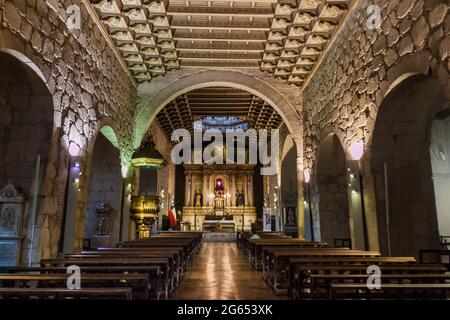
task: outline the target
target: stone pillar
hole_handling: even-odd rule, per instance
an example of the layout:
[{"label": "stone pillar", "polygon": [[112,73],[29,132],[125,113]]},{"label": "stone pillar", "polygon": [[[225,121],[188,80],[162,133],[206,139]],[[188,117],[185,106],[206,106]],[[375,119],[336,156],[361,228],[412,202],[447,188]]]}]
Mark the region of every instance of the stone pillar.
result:
[{"label": "stone pillar", "polygon": [[124,178],[123,182],[122,197],[123,202],[122,203],[122,217],[121,228],[120,241],[128,241],[129,239],[130,212],[130,203],[132,188],[132,182],[131,178]]},{"label": "stone pillar", "polygon": [[248,195],[247,180],[247,176],[246,174],[242,174],[241,177],[242,182],[243,186],[243,190],[242,190],[244,193],[245,200],[244,205],[247,206],[248,199]]},{"label": "stone pillar", "polygon": [[362,179],[364,194],[364,198],[365,216],[367,232],[368,242],[368,250],[376,251],[380,251],[380,245],[378,227],[378,220],[376,206],[375,183],[375,178],[373,173],[370,169],[369,162],[365,157],[361,162],[362,168]]},{"label": "stone pillar", "polygon": [[298,226],[298,237],[302,239],[306,238],[305,237],[305,228],[304,205],[304,199],[303,186],[304,182],[303,167],[303,161],[302,156],[297,156],[297,204],[298,218],[297,222]]},{"label": "stone pillar", "polygon": [[195,189],[194,191],[195,185],[195,175],[192,173],[190,173],[190,205],[192,208],[194,205],[194,199]]},{"label": "stone pillar", "polygon": [[189,192],[189,178],[188,173],[185,173],[185,193],[184,206],[187,207],[189,206],[190,195]]},{"label": "stone pillar", "polygon": [[206,206],[207,204],[207,196],[208,198],[206,187],[207,189],[207,176],[204,172],[202,175],[202,188],[203,202],[203,206]]},{"label": "stone pillar", "polygon": [[254,203],[254,187],[253,174],[250,174],[250,202],[249,200],[250,206],[254,207],[252,206],[256,205]]},{"label": "stone pillar", "polygon": [[232,178],[231,185],[231,205],[233,208],[236,204],[236,175],[234,172],[231,177]]}]

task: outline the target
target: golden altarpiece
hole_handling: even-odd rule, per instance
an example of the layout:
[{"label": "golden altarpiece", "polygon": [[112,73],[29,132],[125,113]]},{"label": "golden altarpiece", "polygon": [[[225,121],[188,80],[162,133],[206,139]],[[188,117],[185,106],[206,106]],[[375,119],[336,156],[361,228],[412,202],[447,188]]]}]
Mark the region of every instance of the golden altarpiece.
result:
[{"label": "golden altarpiece", "polygon": [[254,164],[207,164],[185,164],[185,193],[184,206],[182,212],[182,220],[190,223],[192,230],[224,232],[247,230],[251,230],[251,225],[256,219],[256,211],[254,206],[253,187]]}]

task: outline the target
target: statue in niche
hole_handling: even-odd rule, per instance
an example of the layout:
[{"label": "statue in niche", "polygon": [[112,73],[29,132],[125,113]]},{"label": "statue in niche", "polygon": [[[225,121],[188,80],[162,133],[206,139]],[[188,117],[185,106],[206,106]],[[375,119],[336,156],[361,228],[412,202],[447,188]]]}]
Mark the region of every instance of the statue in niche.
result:
[{"label": "statue in niche", "polygon": [[245,206],[245,197],[243,191],[238,191],[236,195],[236,207],[243,206]]},{"label": "statue in niche", "polygon": [[287,224],[290,225],[294,225],[295,223],[295,209],[291,207],[289,207],[286,209],[287,213],[287,218],[286,216]]},{"label": "statue in niche", "polygon": [[8,207],[6,207],[3,211],[1,216],[0,223],[0,228],[7,230],[14,230],[15,226],[15,212],[14,208]]},{"label": "statue in niche", "polygon": [[107,225],[107,219],[103,216],[98,219],[97,228],[97,234],[100,235],[106,235],[108,234]]},{"label": "statue in niche", "polygon": [[203,207],[203,197],[200,191],[198,190],[195,191],[194,200],[194,206],[197,207]]},{"label": "statue in niche", "polygon": [[97,204],[96,202],[97,223],[97,235],[108,235],[109,233],[109,221],[112,208],[107,202],[98,202]]}]

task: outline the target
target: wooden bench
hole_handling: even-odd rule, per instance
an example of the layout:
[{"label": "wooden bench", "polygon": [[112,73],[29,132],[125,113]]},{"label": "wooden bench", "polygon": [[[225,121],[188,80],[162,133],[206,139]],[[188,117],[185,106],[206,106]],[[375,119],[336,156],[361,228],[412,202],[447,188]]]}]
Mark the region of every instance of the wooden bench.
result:
[{"label": "wooden bench", "polygon": [[260,266],[263,266],[261,261],[263,248],[267,246],[278,247],[296,247],[300,248],[309,247],[326,247],[326,243],[313,242],[305,240],[294,238],[289,238],[285,239],[274,239],[270,240],[258,239],[251,239],[247,241],[247,253],[250,261],[255,268],[255,269],[259,270]]},{"label": "wooden bench", "polygon": [[65,259],[90,259],[113,258],[138,258],[142,259],[147,258],[167,258],[169,261],[170,269],[174,271],[175,276],[171,278],[170,289],[171,287],[171,292],[175,286],[175,285],[179,283],[181,275],[181,266],[178,254],[174,253],[155,252],[126,252],[128,251],[120,252],[109,252],[96,251],[92,252],[87,252],[79,254],[71,254],[65,255]]},{"label": "wooden bench", "polygon": [[407,261],[414,261],[414,258],[407,258],[401,257],[395,260],[391,257],[380,257],[376,259],[369,259],[365,258],[357,259],[352,259],[344,258],[349,262],[346,263],[343,258],[339,258],[335,263],[330,263],[326,260],[323,264],[317,262],[311,263],[302,259],[301,263],[294,262],[299,258],[293,258],[289,268],[288,277],[289,278],[288,293],[290,299],[298,299],[303,287],[311,282],[310,275],[335,275],[362,274],[367,276],[367,267],[373,264],[378,265],[382,271],[382,275],[391,274],[441,274],[445,273],[446,269],[443,265],[419,264]]},{"label": "wooden bench", "polygon": [[320,259],[328,259],[332,261],[344,258],[353,258],[358,259],[379,257],[379,252],[374,251],[352,250],[336,248],[319,248],[315,250],[305,250],[301,249],[295,250],[276,250],[278,249],[269,250],[269,260],[267,263],[266,281],[272,286],[276,293],[288,293],[289,273],[289,269],[292,258],[308,259],[308,261]]},{"label": "wooden bench", "polygon": [[63,299],[81,299],[104,300],[120,299],[123,300],[132,300],[132,288],[89,288],[77,290],[72,290],[65,288],[0,288],[0,299],[54,299],[58,300]]},{"label": "wooden bench", "polygon": [[163,277],[164,293],[165,299],[168,299],[170,291],[170,287],[174,274],[169,262],[169,258],[136,258],[121,257],[117,258],[109,258],[65,259],[49,259],[41,260],[41,267],[49,266],[51,267],[77,265],[82,269],[87,266],[91,267],[94,266],[106,266],[110,267],[115,266],[143,266],[156,265],[160,266]]},{"label": "wooden bench", "polygon": [[[328,299],[330,296],[330,289],[332,284],[361,284],[366,285],[370,275],[366,274],[328,274],[326,275],[311,275],[307,281],[299,282],[303,285],[299,289],[298,299]],[[386,284],[409,284],[413,283],[424,284],[443,284],[450,281],[450,274],[383,274],[380,278],[380,282],[382,286]]]},{"label": "wooden bench", "polygon": [[[422,263],[440,263],[445,264],[449,272],[450,270],[450,250],[443,250],[425,249],[421,249],[423,250],[419,250],[419,261]],[[443,257],[445,260],[447,261],[443,261]]]},{"label": "wooden bench", "polygon": [[[81,274],[81,289],[96,287],[112,288],[117,287],[128,287],[132,289],[133,297],[134,300],[149,300],[151,288],[148,275],[146,274]],[[68,278],[72,275],[63,273],[55,274],[33,274],[27,273],[25,274],[0,274],[0,287],[10,287],[14,288],[25,287],[32,287],[36,284],[36,288],[57,287],[61,287],[66,286]]]},{"label": "wooden bench", "polygon": [[[142,274],[147,275],[150,286],[150,298],[160,299],[162,285],[161,272],[161,266],[151,265],[153,266],[84,266],[79,270],[83,276],[91,274],[96,275],[107,275],[111,274],[116,275],[129,275]],[[44,274],[62,274],[67,275],[67,267],[9,267],[3,271],[9,273]]]},{"label": "wooden bench", "polygon": [[443,300],[448,299],[448,293],[450,290],[450,284],[426,284],[422,283],[418,284],[383,284],[380,289],[369,289],[366,284],[356,284],[352,283],[348,284],[334,284],[330,284],[330,290],[329,299],[333,300],[336,299],[365,299],[369,300],[376,299],[393,299],[397,300],[406,299],[436,299]]}]

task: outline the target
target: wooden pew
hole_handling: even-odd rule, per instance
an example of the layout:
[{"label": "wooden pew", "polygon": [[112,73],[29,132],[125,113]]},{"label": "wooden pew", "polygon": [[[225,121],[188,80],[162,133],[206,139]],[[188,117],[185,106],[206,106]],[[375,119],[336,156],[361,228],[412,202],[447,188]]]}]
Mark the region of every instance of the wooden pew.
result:
[{"label": "wooden pew", "polygon": [[445,272],[445,268],[441,265],[423,265],[415,264],[415,258],[411,257],[381,257],[371,258],[339,257],[335,258],[321,257],[319,258],[291,258],[290,261],[288,275],[288,294],[291,299],[295,299],[301,291],[302,286],[311,282],[308,277],[313,274],[367,274],[367,267],[370,265],[378,265],[381,269],[383,274],[407,273],[412,274],[416,273],[421,274],[432,273],[441,274]]},{"label": "wooden pew", "polygon": [[138,248],[161,247],[183,247],[184,253],[188,260],[189,265],[190,264],[194,255],[197,251],[198,247],[198,239],[187,238],[159,237],[152,237],[150,238],[143,239],[132,241],[128,241],[116,244],[116,247],[123,248]]},{"label": "wooden pew", "polygon": [[112,248],[113,250],[109,250],[103,247],[102,250],[87,251],[83,251],[79,254],[69,255],[64,256],[67,258],[74,257],[72,258],[83,257],[139,257],[143,258],[160,257],[167,257],[173,259],[175,272],[176,272],[176,280],[177,284],[180,281],[183,274],[187,269],[187,262],[183,254],[183,249],[180,247],[167,248],[161,247],[163,248],[156,248],[137,250],[124,249],[122,250],[114,250],[118,248]]},{"label": "wooden pew", "polygon": [[336,260],[344,258],[354,258],[358,259],[379,257],[380,256],[379,252],[372,251],[354,250],[335,248],[318,248],[314,250],[301,249],[293,250],[279,250],[275,249],[269,250],[269,260],[266,275],[267,273],[266,279],[268,282],[277,293],[287,293],[288,289],[289,275],[289,267],[292,258],[306,259],[310,260],[323,259],[327,259]]},{"label": "wooden pew", "polygon": [[[161,284],[162,281],[161,276],[162,276],[161,267],[157,265],[150,266],[84,266],[79,270],[83,276],[91,274],[94,275],[107,275],[111,274],[116,275],[129,275],[142,274],[147,275],[150,286],[150,298],[160,299],[162,285]],[[39,274],[47,275],[50,274],[63,274],[67,275],[67,267],[11,267],[4,270],[7,273],[16,273]]]},{"label": "wooden pew", "polygon": [[65,259],[89,259],[112,258],[167,258],[169,262],[170,269],[173,270],[175,276],[171,277],[170,290],[172,291],[175,285],[179,283],[181,275],[181,265],[178,254],[175,252],[163,252],[159,251],[153,252],[130,252],[126,251],[118,252],[91,251],[90,251],[78,254],[71,254],[65,255]]},{"label": "wooden pew", "polygon": [[[300,292],[299,299],[328,299],[331,295],[331,284],[361,284],[366,285],[370,275],[366,274],[335,274],[319,275],[315,275],[311,275],[308,279],[309,283],[303,281],[303,287],[300,287],[299,294]],[[443,284],[450,281],[450,274],[383,274],[380,278],[381,287],[387,284]]]},{"label": "wooden pew", "polygon": [[352,283],[346,284],[338,284],[332,283],[330,286],[330,292],[329,299],[365,299],[369,300],[376,299],[393,299],[397,300],[408,299],[433,299],[444,300],[448,299],[450,290],[450,283],[438,284],[433,283],[429,284],[422,283],[404,284],[405,283],[394,284],[390,283],[381,285],[381,289],[369,289],[366,284],[356,284]]},{"label": "wooden pew", "polygon": [[119,299],[124,300],[132,300],[132,288],[89,288],[77,290],[72,290],[65,288],[0,288],[0,299],[58,299],[56,300],[65,299],[78,299],[107,300]]},{"label": "wooden pew", "polygon": [[129,258],[125,257],[113,258],[105,258],[101,258],[73,259],[45,259],[40,261],[41,267],[49,266],[51,267],[77,265],[82,269],[85,267],[100,266],[141,266],[156,265],[160,266],[163,276],[164,291],[165,299],[168,299],[170,291],[170,286],[174,273],[170,265],[168,258]]},{"label": "wooden pew", "polygon": [[[117,287],[128,287],[132,289],[133,297],[134,300],[148,300],[150,297],[151,285],[150,287],[149,276],[146,274],[81,274],[81,289],[96,287],[112,288]],[[24,273],[20,274],[0,274],[0,287],[10,287],[14,288],[25,287],[32,287],[36,284],[36,288],[57,287],[62,287],[66,286],[68,278],[72,275],[68,274],[59,273],[51,274],[37,274]]]},{"label": "wooden pew", "polygon": [[301,239],[293,238],[287,238],[285,239],[272,239],[268,240],[264,239],[251,239],[247,241],[247,249],[250,262],[254,265],[255,269],[258,270],[261,265],[262,252],[264,247],[269,246],[280,246],[287,247],[287,246],[300,248],[307,247],[326,247],[326,243],[313,242]]},{"label": "wooden pew", "polygon": [[[450,250],[445,250],[425,249],[421,249],[423,250],[419,250],[419,261],[422,263],[441,263],[446,265],[449,272],[450,270]],[[445,262],[442,260],[446,260]]]}]

